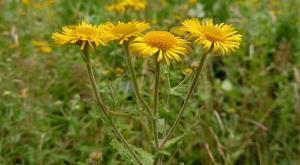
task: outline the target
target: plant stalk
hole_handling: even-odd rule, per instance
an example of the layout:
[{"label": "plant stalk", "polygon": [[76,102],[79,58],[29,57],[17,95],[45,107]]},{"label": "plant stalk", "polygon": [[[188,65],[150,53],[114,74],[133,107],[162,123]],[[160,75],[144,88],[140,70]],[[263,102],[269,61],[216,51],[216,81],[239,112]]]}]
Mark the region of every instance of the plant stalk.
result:
[{"label": "plant stalk", "polygon": [[172,134],[179,123],[180,120],[182,116],[188,102],[190,98],[193,93],[194,90],[197,85],[198,80],[204,64],[206,59],[208,55],[208,52],[205,53],[201,55],[200,60],[195,72],[194,75],[191,86],[190,87],[182,105],[180,111],[177,116],[175,121],[171,128],[163,140],[159,147],[159,150],[161,150],[169,139]]},{"label": "plant stalk", "polygon": [[[154,117],[153,126],[153,130],[155,146],[155,153],[157,154],[159,150],[159,146],[157,124],[157,112],[159,104],[159,100],[158,102],[159,96],[159,89],[160,71],[160,64],[157,60],[157,56],[156,54],[154,59],[155,65],[155,80],[154,97],[153,114],[155,118]],[[159,157],[157,157],[154,161],[154,163],[152,164],[156,165],[159,159]]]},{"label": "plant stalk", "polygon": [[144,107],[149,115],[153,118],[153,113],[152,115],[151,109],[146,102],[142,97],[140,93],[140,90],[139,85],[137,80],[136,75],[133,64],[132,58],[129,51],[128,46],[128,44],[125,44],[124,46],[124,50],[127,57],[127,64],[130,72],[131,78],[133,82],[135,93],[137,100],[141,102]]},{"label": "plant stalk", "polygon": [[109,122],[112,127],[114,132],[118,139],[122,142],[133,157],[137,162],[139,165],[143,165],[143,163],[131,147],[122,134],[117,128],[115,123],[111,117],[110,116],[107,109],[102,100],[99,93],[98,87],[97,87],[94,75],[93,69],[90,58],[88,49],[87,47],[82,51],[83,55],[82,56],[84,61],[85,61],[88,73],[93,89],[94,93],[96,97],[97,104],[99,105],[101,110],[106,118]]}]

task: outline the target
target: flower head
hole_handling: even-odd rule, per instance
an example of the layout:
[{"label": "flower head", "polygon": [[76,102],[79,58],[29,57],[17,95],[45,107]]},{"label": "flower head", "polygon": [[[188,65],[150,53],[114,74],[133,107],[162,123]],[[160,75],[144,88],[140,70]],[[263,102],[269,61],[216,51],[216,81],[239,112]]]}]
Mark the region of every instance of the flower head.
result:
[{"label": "flower head", "polygon": [[112,39],[112,37],[110,33],[106,33],[103,29],[103,25],[97,26],[83,22],[77,25],[68,26],[64,26],[62,27],[63,31],[62,33],[58,33],[56,32],[52,34],[52,37],[59,46],[69,43],[72,44],[79,44],[81,47],[81,49],[85,49],[83,48],[88,47],[94,48],[99,46],[99,44],[104,45],[106,45],[106,41],[107,42]]},{"label": "flower head", "polygon": [[194,41],[194,42],[203,46],[204,51],[208,51],[208,50],[212,49],[214,53],[219,53],[225,55],[235,51],[235,49],[239,48],[240,43],[241,41],[242,35],[238,34],[237,33],[232,25],[228,25],[223,23],[214,25],[212,20],[208,19],[204,20],[201,22],[197,19],[193,19],[185,20],[183,23],[182,30],[189,33],[189,37],[195,40]]},{"label": "flower head", "polygon": [[123,43],[135,38],[136,37],[142,35],[142,31],[143,32],[150,28],[150,26],[148,23],[144,22],[134,21],[132,21],[127,23],[119,22],[119,23],[115,25],[111,23],[107,23],[104,25],[104,29],[112,34],[114,38],[119,44],[123,44]]},{"label": "flower head", "polygon": [[114,11],[119,13],[123,13],[127,10],[125,9],[131,9],[135,11],[141,11],[145,9],[146,5],[146,0],[118,0],[117,2],[112,4],[106,7],[108,8],[105,8],[109,11]]},{"label": "flower head", "polygon": [[178,62],[182,60],[181,56],[185,56],[188,52],[188,50],[187,41],[184,40],[178,37],[176,37],[170,33],[165,31],[153,31],[146,33],[144,36],[138,37],[130,44],[130,49],[135,53],[143,57],[152,56],[156,54],[157,54],[157,61],[159,62],[163,60],[168,64],[170,63],[170,60],[175,60]]},{"label": "flower head", "polygon": [[52,49],[49,45],[47,41],[37,40],[32,40],[31,42],[33,46],[35,46],[38,51],[42,53],[48,54],[52,52]]}]

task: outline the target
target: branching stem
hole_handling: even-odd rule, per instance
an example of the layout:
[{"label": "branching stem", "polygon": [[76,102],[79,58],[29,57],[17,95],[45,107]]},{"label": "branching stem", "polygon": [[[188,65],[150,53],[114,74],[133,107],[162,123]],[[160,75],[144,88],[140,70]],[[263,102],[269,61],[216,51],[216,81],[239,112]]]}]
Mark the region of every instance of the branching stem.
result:
[{"label": "branching stem", "polygon": [[99,91],[97,87],[96,83],[92,66],[89,54],[89,52],[88,48],[85,48],[82,53],[83,60],[85,61],[88,73],[93,89],[94,93],[96,97],[97,104],[99,105],[101,110],[106,118],[109,122],[113,129],[113,131],[117,138],[124,144],[126,148],[130,153],[135,160],[136,160],[139,165],[143,165],[143,163],[134,151],[122,134],[117,128],[115,123],[114,121],[109,114],[108,110],[102,100],[100,96]]},{"label": "branching stem", "polygon": [[205,53],[201,55],[199,63],[194,74],[194,75],[191,86],[190,87],[182,105],[180,111],[177,116],[175,121],[171,128],[163,140],[159,147],[159,150],[163,149],[164,146],[169,139],[172,134],[179,123],[180,120],[182,116],[188,102],[190,98],[193,93],[194,90],[197,85],[198,80],[204,64],[206,59],[208,55],[208,52]]}]

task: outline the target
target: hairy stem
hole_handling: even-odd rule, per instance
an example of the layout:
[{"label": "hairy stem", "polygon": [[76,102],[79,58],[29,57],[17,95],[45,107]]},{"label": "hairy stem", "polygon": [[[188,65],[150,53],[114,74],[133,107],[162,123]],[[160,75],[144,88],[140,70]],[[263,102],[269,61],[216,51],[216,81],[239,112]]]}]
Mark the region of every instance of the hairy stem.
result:
[{"label": "hairy stem", "polygon": [[[154,96],[153,113],[154,117],[153,128],[154,139],[155,145],[155,151],[157,155],[159,147],[159,146],[157,124],[157,113],[159,102],[158,103],[159,95],[159,89],[160,71],[160,64],[157,60],[157,54],[154,59],[155,65],[155,83]],[[158,158],[156,158],[154,162],[154,164],[157,164],[158,160]]]},{"label": "hairy stem", "polygon": [[163,148],[165,144],[169,139],[172,134],[177,126],[182,116],[188,102],[190,98],[193,93],[194,90],[197,85],[198,79],[202,70],[203,66],[208,55],[208,53],[204,53],[200,58],[200,61],[198,65],[194,74],[194,75],[191,86],[190,87],[182,105],[180,111],[177,116],[175,121],[171,128],[163,140],[159,147],[159,150]]},{"label": "hairy stem", "polygon": [[97,87],[96,83],[92,66],[88,50],[88,48],[86,48],[83,50],[83,54],[82,56],[86,64],[87,69],[88,71],[88,75],[90,79],[96,98],[97,104],[99,105],[101,110],[106,118],[109,122],[113,129],[114,133],[119,140],[124,144],[126,148],[137,162],[139,165],[143,165],[143,163],[131,147],[122,134],[117,128],[115,123],[111,117],[110,117],[109,113],[100,96],[99,91]]},{"label": "hairy stem", "polygon": [[133,64],[132,59],[132,58],[129,51],[128,46],[126,43],[124,46],[124,50],[127,57],[127,63],[130,73],[131,77],[134,87],[136,97],[138,101],[140,101],[150,116],[152,117],[153,113],[152,115],[151,109],[148,105],[143,98],[140,93],[140,90],[139,85],[137,80],[136,75]]}]

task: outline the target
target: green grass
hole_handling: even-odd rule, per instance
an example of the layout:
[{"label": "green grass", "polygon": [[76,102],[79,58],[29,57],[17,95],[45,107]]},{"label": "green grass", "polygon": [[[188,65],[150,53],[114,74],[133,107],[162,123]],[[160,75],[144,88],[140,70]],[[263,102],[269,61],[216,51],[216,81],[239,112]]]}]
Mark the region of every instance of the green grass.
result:
[{"label": "green grass", "polygon": [[[295,165],[300,163],[300,100],[299,96],[300,80],[299,14],[300,2],[296,0],[279,1],[265,0],[260,1],[222,0],[211,1],[199,0],[197,4],[203,6],[203,11],[183,0],[169,0],[162,3],[158,0],[149,1],[147,9],[143,12],[124,16],[107,12],[104,7],[111,2],[107,0],[76,1],[74,0],[58,1],[51,5],[45,5],[39,8],[36,3],[45,4],[42,0],[25,4],[11,0],[0,0],[0,165],[17,164],[86,164],[92,152],[101,152],[103,157],[102,164],[124,164],[124,160],[112,145],[112,130],[96,105],[85,67],[80,55],[79,48],[74,46],[56,47],[51,38],[52,32],[60,31],[62,25],[75,24],[83,20],[96,24],[111,21],[128,20],[135,19],[158,23],[152,25],[153,29],[169,30],[186,18],[190,17],[188,11],[194,10],[198,13],[205,12],[205,17],[212,18],[217,22],[233,23],[243,36],[241,48],[231,56],[210,58],[200,80],[197,90],[189,104],[179,125],[175,132],[177,136],[184,135],[180,142],[170,148],[171,154],[164,159],[165,164],[219,164],[229,164]],[[96,74],[96,80],[105,102],[116,112],[113,116],[118,127],[130,143],[151,153],[153,139],[150,125],[137,109],[134,92],[126,65],[124,55],[118,45],[112,44],[108,47],[103,47],[91,52]],[[160,118],[166,118],[169,125],[173,123],[186,91],[184,87],[176,93],[170,93],[162,87],[160,93]],[[153,64],[137,58],[135,65],[139,80],[143,82],[142,90],[144,98],[152,98],[154,83]],[[170,65],[170,73],[163,66],[162,85],[167,86],[167,74],[169,74],[171,86],[176,86],[186,75],[183,70],[194,65],[197,54],[195,53],[185,58],[183,63]],[[42,53],[32,43],[33,39],[47,41],[52,50],[49,54]],[[170,95],[170,112],[165,112],[166,98]]]}]

